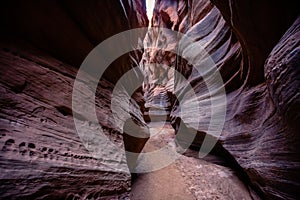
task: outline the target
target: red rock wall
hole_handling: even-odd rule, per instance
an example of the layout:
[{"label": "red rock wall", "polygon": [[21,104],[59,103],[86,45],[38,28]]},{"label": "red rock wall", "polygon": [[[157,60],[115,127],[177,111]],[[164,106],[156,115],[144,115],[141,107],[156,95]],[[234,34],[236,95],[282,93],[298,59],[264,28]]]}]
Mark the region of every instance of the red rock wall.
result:
[{"label": "red rock wall", "polygon": [[238,0],[212,0],[211,2],[219,8],[224,18],[231,27],[241,43],[243,49],[244,63],[247,70],[247,84],[254,86],[265,81],[264,75],[263,66],[269,54],[288,28],[289,28],[299,14],[299,7],[296,0],[292,0],[288,2],[266,0],[262,1],[258,0],[253,1],[249,0],[244,1]]},{"label": "red rock wall", "polygon": [[[166,27],[186,34],[206,49],[215,63],[224,81],[227,98],[227,112],[224,127],[218,142],[221,148],[215,150],[219,155],[230,154],[245,173],[248,183],[261,197],[269,199],[296,199],[298,195],[300,162],[297,155],[299,151],[299,138],[296,133],[299,129],[299,71],[297,67],[299,63],[299,20],[295,21],[299,12],[295,1],[288,2],[254,1],[211,1],[206,0],[196,1],[192,0],[162,1],[157,0],[152,21],[153,26]],[[201,145],[201,139],[207,130],[210,119],[209,115],[210,111],[209,97],[205,97],[208,92],[206,85],[202,78],[193,73],[193,67],[183,58],[165,53],[161,60],[177,70],[191,82],[192,86],[198,95],[202,111],[198,111],[191,108],[190,113],[183,113],[181,108],[189,105],[189,100],[172,105],[171,117],[172,123],[176,130],[181,119],[188,129],[197,130],[200,136],[198,140],[194,141],[194,146]],[[174,94],[178,96],[182,95],[187,87],[179,78],[175,76],[175,87]],[[170,47],[172,43],[179,43],[170,36],[166,35],[166,42]],[[196,124],[192,113],[200,112],[200,124]],[[151,62],[151,52],[143,55],[146,61]],[[176,64],[169,61],[171,56],[176,57]],[[161,39],[152,36],[152,40],[148,39],[150,43]],[[188,46],[184,50],[188,51]]]},{"label": "red rock wall", "polygon": [[[116,152],[110,152],[111,146],[107,143],[103,147],[101,159],[97,159],[87,151],[76,132],[72,111],[72,90],[77,71],[83,60],[94,47],[105,39],[117,33],[131,28],[148,26],[144,1],[119,1],[115,0],[67,1],[13,1],[1,2],[0,11],[0,31],[1,37],[0,44],[1,48],[0,53],[0,124],[1,129],[0,138],[0,199],[100,199],[125,198],[130,190],[130,173],[127,167],[122,134],[114,122],[110,104],[114,83],[127,71],[131,68],[133,63],[139,61],[140,51],[130,55],[125,55],[114,62],[101,80],[96,95],[96,112],[100,123],[104,129],[104,134],[121,150]],[[132,106],[131,115],[140,120],[139,125],[146,129],[139,106],[143,101],[141,94],[136,93],[133,99],[124,92],[125,96],[133,102]],[[98,132],[91,121],[87,134],[93,135]],[[88,96],[90,90],[87,86],[83,92],[87,92],[85,101],[89,103],[92,99]],[[84,124],[88,123],[87,119],[75,116]],[[138,152],[142,149],[135,147],[134,151]],[[125,146],[129,144],[126,140]],[[118,102],[122,105],[123,101]]]}]

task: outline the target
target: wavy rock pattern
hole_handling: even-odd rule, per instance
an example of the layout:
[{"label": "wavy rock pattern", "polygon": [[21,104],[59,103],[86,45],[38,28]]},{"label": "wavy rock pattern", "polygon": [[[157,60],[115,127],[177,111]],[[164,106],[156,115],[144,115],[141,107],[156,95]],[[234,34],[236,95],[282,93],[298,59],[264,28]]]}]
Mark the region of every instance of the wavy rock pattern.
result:
[{"label": "wavy rock pattern", "polygon": [[[164,1],[157,0],[152,21],[152,27],[164,27],[181,32],[191,37],[194,42],[201,45],[210,55],[223,79],[227,98],[226,106],[227,110],[223,131],[213,152],[230,160],[235,163],[248,183],[261,197],[269,199],[296,199],[298,195],[300,162],[297,155],[299,151],[299,138],[296,133],[299,129],[299,71],[297,67],[299,63],[299,18],[283,37],[284,32],[291,26],[299,13],[295,1],[289,3],[261,1],[246,1],[232,0],[222,1],[215,0],[211,2],[207,0],[196,1],[192,0]],[[186,95],[187,87],[182,77],[175,75],[173,94],[178,98],[171,98],[171,121],[174,128],[178,131],[180,122],[184,123],[184,128],[187,134],[191,131],[196,130],[197,134],[192,146],[199,148],[207,131],[211,116],[210,99],[218,96],[218,92],[210,96],[204,78],[196,72],[194,67],[183,58],[172,53],[146,49],[143,58],[145,63],[151,63],[153,60],[151,55],[161,54],[160,59],[155,61],[176,69],[188,80],[196,93],[196,96],[178,101],[182,96]],[[146,36],[145,41],[151,44],[165,42],[169,48],[177,49],[180,42],[174,35],[163,33],[159,39],[153,31]],[[194,53],[190,46],[181,46],[182,52],[188,55]],[[155,85],[151,87],[144,87],[145,91],[150,93],[156,90]],[[198,102],[200,106],[199,110],[190,102]],[[179,143],[186,138],[177,138]],[[146,82],[151,84],[151,76]],[[206,64],[200,60],[199,65]],[[208,81],[211,74],[208,74]],[[209,86],[214,86],[214,82]]]},{"label": "wavy rock pattern", "polygon": [[[144,39],[145,47],[163,45],[164,50],[146,48],[145,52],[136,51],[123,55],[111,64],[104,74],[98,86],[95,102],[96,114],[110,142],[102,144],[101,159],[92,156],[83,145],[75,130],[73,117],[88,127],[87,132],[92,142],[97,133],[95,122],[90,120],[90,113],[81,114],[72,109],[72,88],[77,71],[83,60],[96,45],[115,34],[129,29],[148,26],[144,2],[136,0],[46,1],[20,1],[13,0],[0,3],[0,64],[1,68],[0,75],[0,198],[8,199],[127,199],[130,188],[130,170],[135,167],[136,157],[129,157],[124,150],[140,153],[148,138],[138,139],[132,137],[132,132],[148,136],[149,132],[143,117],[144,112],[156,116],[159,120],[170,115],[170,120],[177,133],[181,128],[187,134],[182,137],[177,137],[178,143],[184,145],[185,138],[195,137],[192,147],[199,148],[207,132],[211,118],[211,98],[218,98],[222,88],[212,78],[216,71],[207,69],[202,75],[185,59],[192,55],[196,58],[198,66],[205,68],[207,61],[200,50],[195,51],[192,45],[184,43],[180,45],[181,38],[167,31],[160,33],[155,29],[147,33],[141,33],[138,43]],[[168,28],[187,35],[192,41],[205,49],[221,74],[226,91],[226,105],[227,111],[223,130],[212,153],[222,156],[234,165],[244,177],[245,181],[264,199],[297,199],[300,178],[299,141],[299,69],[299,12],[296,1],[242,0],[157,0],[151,26]],[[138,82],[144,81],[143,91],[139,87],[132,96],[123,88],[114,99],[120,106],[120,115],[115,116],[110,108],[113,90],[120,77],[140,62],[140,69],[134,68],[136,74],[143,73],[147,77],[142,81],[139,76],[128,79],[127,84],[131,86]],[[86,96],[82,105],[94,103],[88,83],[82,82],[82,93]],[[183,79],[188,80],[196,95],[188,93],[189,87]],[[130,112],[127,111],[124,99],[130,100]],[[114,117],[118,117],[125,126],[115,123]],[[180,48],[182,56],[171,52]],[[113,143],[120,151],[110,151]],[[110,47],[106,53],[113,53],[116,47]],[[209,95],[209,87],[213,87],[215,93]],[[182,76],[174,75],[174,70],[180,72]],[[119,41],[120,47],[128,41]],[[133,120],[126,120],[125,116],[131,116]],[[216,107],[224,105],[225,101],[220,103]],[[215,135],[210,135],[212,139],[216,140]]]},{"label": "wavy rock pattern", "polygon": [[[86,134],[93,139],[97,133],[95,122],[78,113],[76,109],[72,111],[72,93],[74,80],[79,66],[88,53],[99,43],[112,35],[131,28],[147,26],[148,21],[146,17],[144,2],[136,1],[104,1],[100,0],[88,1],[67,1],[57,1],[30,2],[10,1],[1,4],[0,12],[1,38],[0,67],[1,65],[0,80],[0,121],[1,125],[0,142],[0,198],[5,199],[121,199],[127,197],[130,189],[130,173],[128,169],[124,148],[140,153],[146,140],[139,142],[140,145],[133,145],[131,139],[123,139],[123,134],[115,122],[110,108],[112,92],[114,88],[114,83],[139,60],[141,52],[134,52],[123,56],[115,61],[106,72],[99,83],[95,101],[96,113],[104,133],[110,141],[101,146],[101,155],[97,158],[87,151],[76,132],[73,117],[88,127]],[[141,92],[137,91],[131,98],[125,90],[114,99],[123,107],[124,99],[130,99],[132,109],[127,114],[133,116],[141,131],[147,134],[147,127],[143,119],[140,107],[144,102]],[[86,97],[82,105],[93,103],[88,83],[82,82],[82,94]],[[116,146],[119,151],[111,151],[112,144]],[[113,46],[108,52],[114,52]]]}]

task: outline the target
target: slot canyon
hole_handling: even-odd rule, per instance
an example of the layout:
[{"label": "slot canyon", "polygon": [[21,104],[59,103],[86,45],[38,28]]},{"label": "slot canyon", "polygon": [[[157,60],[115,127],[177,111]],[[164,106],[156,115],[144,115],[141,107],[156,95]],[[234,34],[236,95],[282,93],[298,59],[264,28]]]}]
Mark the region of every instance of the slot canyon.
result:
[{"label": "slot canyon", "polygon": [[244,0],[153,0],[153,15],[146,16],[152,10],[145,0],[62,0],[58,1],[44,0],[12,0],[0,2],[0,199],[105,199],[142,200],[251,199],[300,199],[300,135],[300,90],[300,9],[298,1]]}]

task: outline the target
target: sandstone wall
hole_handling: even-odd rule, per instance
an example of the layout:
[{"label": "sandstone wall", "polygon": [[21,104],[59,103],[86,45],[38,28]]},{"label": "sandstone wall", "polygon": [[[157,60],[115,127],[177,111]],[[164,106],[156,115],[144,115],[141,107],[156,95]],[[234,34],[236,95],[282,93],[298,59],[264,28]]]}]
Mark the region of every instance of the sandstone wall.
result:
[{"label": "sandstone wall", "polygon": [[[254,1],[225,1],[191,0],[163,1],[157,0],[152,21],[152,27],[165,27],[185,34],[207,51],[221,74],[226,91],[226,115],[224,127],[213,152],[237,164],[246,181],[261,197],[269,199],[296,199],[298,195],[299,179],[299,137],[297,133],[299,129],[299,71],[297,67],[299,63],[299,19],[295,20],[299,14],[295,1],[288,2]],[[194,130],[198,131],[193,146],[199,148],[207,131],[211,117],[210,99],[219,96],[218,91],[210,97],[207,84],[203,78],[188,61],[180,56],[163,51],[159,63],[164,63],[180,72],[191,84],[197,95],[194,99],[189,99],[178,102],[179,98],[185,95],[188,87],[180,76],[175,76],[173,94],[177,97],[172,100],[171,122],[178,132],[180,122],[184,123],[184,128],[188,135]],[[177,48],[181,41],[176,36],[163,33],[164,39],[151,36],[146,41],[150,43],[165,42],[170,47]],[[159,53],[152,50],[144,55],[145,62],[152,62],[151,55]],[[182,52],[187,55],[194,53],[191,46],[183,46]],[[194,106],[190,106],[192,101],[198,102],[201,107],[198,111]],[[149,92],[156,89],[145,88]],[[196,120],[195,113],[200,114]],[[214,82],[208,84],[214,85]]]},{"label": "sandstone wall", "polygon": [[[141,51],[125,55],[115,61],[104,75],[99,83],[95,100],[96,113],[105,135],[109,138],[109,142],[99,147],[102,151],[101,156],[95,157],[84,146],[75,129],[73,117],[88,127],[86,134],[93,139],[98,132],[94,122],[72,109],[72,90],[77,71],[84,59],[93,48],[108,37],[127,29],[148,26],[144,1],[119,1],[115,0],[67,1],[12,1],[2,2],[0,8],[0,29],[1,36],[0,69],[0,122],[1,126],[0,145],[0,199],[97,199],[126,198],[130,189],[130,173],[127,165],[123,141],[123,134],[113,119],[113,114],[110,108],[112,92],[114,88],[114,83],[140,59]],[[131,98],[124,90],[123,97],[131,100],[133,109],[130,114],[138,120],[141,128],[147,132],[147,127],[143,120],[140,106],[143,102],[142,94],[138,92]],[[84,81],[82,91],[86,98],[82,104],[93,103],[90,87]],[[112,151],[112,144],[116,145],[118,151]],[[124,99],[117,99],[121,107]],[[125,146],[130,146],[131,141],[125,141]],[[134,151],[139,152],[141,147],[135,147]],[[115,47],[111,47],[107,52],[113,52]]]}]

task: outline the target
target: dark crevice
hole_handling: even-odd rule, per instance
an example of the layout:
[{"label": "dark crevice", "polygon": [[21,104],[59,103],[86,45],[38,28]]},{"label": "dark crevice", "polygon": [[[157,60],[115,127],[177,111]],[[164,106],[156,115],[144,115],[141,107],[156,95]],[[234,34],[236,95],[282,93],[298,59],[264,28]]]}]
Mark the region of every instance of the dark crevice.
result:
[{"label": "dark crevice", "polygon": [[22,84],[16,85],[15,86],[10,89],[17,94],[22,93],[28,84],[27,81],[24,81]]},{"label": "dark crevice", "polygon": [[62,115],[67,116],[72,116],[72,109],[68,107],[64,106],[55,106],[55,107]]}]

